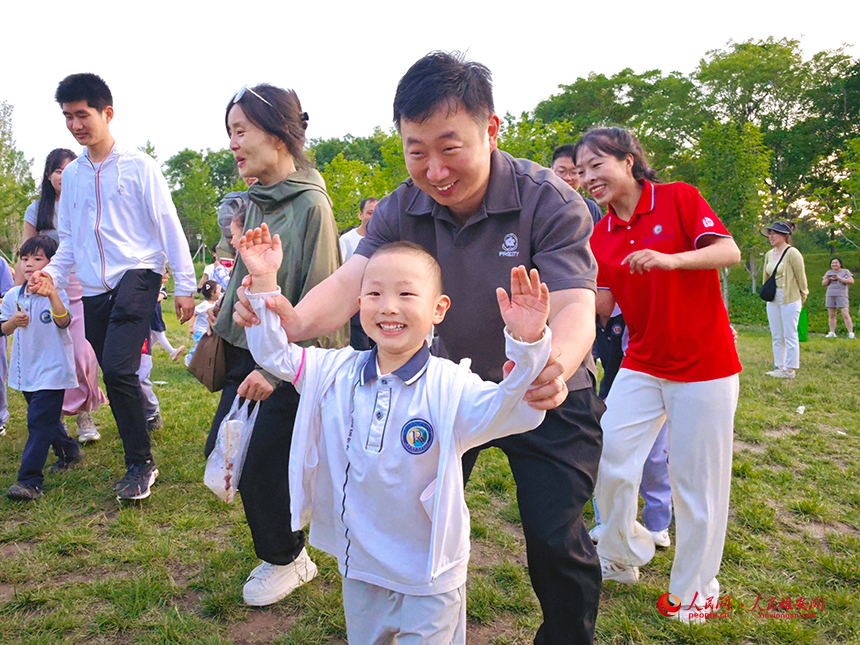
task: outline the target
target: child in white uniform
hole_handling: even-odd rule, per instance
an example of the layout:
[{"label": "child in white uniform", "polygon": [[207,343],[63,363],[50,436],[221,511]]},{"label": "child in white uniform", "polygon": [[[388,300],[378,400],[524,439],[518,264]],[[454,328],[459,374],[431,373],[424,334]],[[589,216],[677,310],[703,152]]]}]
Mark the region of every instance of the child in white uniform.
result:
[{"label": "child in white uniform", "polygon": [[209,311],[217,305],[222,293],[221,285],[215,280],[206,280],[198,290],[205,300],[195,307],[195,316],[192,322],[193,346],[185,360],[186,366],[190,365],[190,361],[194,354],[201,338],[209,332],[209,326],[208,315]]},{"label": "child in white uniform", "polygon": [[312,515],[309,543],[337,557],[343,578],[343,593],[349,643],[359,645],[394,642],[432,644],[465,643],[465,587],[469,550],[469,517],[464,498],[461,459],[465,451],[497,438],[535,428],[545,416],[522,399],[548,359],[551,340],[546,324],[550,294],[533,269],[530,277],[523,266],[511,271],[511,300],[502,288],[496,291],[506,328],[506,352],[516,365],[503,383],[485,382],[468,370],[468,360],[459,365],[430,355],[424,341],[432,325],[441,323],[451,302],[442,292],[441,269],[433,257],[417,245],[400,242],[383,246],[371,257],[364,275],[359,305],[363,329],[378,345],[372,350],[303,348],[289,343],[272,306],[289,314],[290,304],[277,293],[276,271],[281,262],[282,246],[265,225],[243,236],[239,248],[252,278],[249,299],[261,324],[247,330],[248,345],[256,361],[268,371],[294,383],[302,395],[291,446],[290,479],[292,528],[299,531]]},{"label": "child in white uniform", "polygon": [[[67,329],[71,320],[66,293],[51,286],[46,297],[27,293],[26,285],[10,289],[0,307],[0,328],[5,336],[14,334],[8,385],[23,392],[28,404],[28,438],[24,448],[18,479],[7,491],[8,498],[20,500],[30,500],[42,497],[43,469],[49,450],[52,446],[58,460],[51,468],[51,472],[73,468],[81,459],[82,453],[76,441],[69,437],[61,420],[65,389],[78,387],[72,339]],[[19,251],[26,278],[47,265],[57,248],[57,242],[46,236],[37,235],[27,240]]]}]

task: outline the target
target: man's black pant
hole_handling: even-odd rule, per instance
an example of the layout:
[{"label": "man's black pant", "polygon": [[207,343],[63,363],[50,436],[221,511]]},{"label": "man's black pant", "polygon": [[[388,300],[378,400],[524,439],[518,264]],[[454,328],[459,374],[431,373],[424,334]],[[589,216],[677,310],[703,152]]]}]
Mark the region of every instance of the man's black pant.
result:
[{"label": "man's black pant", "polygon": [[137,374],[140,364],[143,342],[149,337],[151,316],[155,308],[162,276],[149,269],[128,270],[113,290],[100,295],[83,297],[85,334],[95,353],[102,372],[111,407],[124,448],[126,465],[152,459],[150,439],[147,432],[140,385]]},{"label": "man's black pant", "polygon": [[541,606],[544,620],[535,638],[535,645],[592,644],[602,580],[598,556],[582,519],[583,507],[593,494],[602,447],[602,432],[599,421],[606,407],[590,387],[569,393],[565,402],[556,409],[547,412],[545,421],[533,431],[503,438],[467,452],[463,458],[464,476],[467,480],[481,449],[491,446],[500,448],[507,455],[517,487],[517,496],[523,529],[526,538],[529,572],[533,587]]},{"label": "man's black pant", "polygon": [[[239,486],[247,521],[251,530],[256,555],[262,560],[277,565],[289,564],[300,554],[305,544],[305,533],[291,531],[289,488],[288,484],[289,454],[294,423],[300,396],[291,383],[284,382],[276,388],[270,397],[261,402],[243,469]],[[225,343],[228,370],[219,405],[206,443],[205,454],[209,455],[213,449],[221,422],[230,410],[240,385],[256,366],[251,351]]]}]

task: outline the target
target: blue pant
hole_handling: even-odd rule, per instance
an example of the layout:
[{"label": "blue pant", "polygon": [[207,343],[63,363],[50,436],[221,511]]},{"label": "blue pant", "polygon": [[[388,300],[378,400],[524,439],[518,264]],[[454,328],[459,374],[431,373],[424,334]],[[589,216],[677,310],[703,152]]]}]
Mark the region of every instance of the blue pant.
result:
[{"label": "blue pant", "polygon": [[35,392],[22,392],[28,404],[27,420],[28,424],[28,438],[22,456],[21,468],[19,472],[18,481],[25,485],[41,487],[44,479],[42,471],[48,456],[49,448],[53,448],[54,453],[57,457],[68,461],[76,456],[80,450],[76,442],[68,436],[61,421],[65,390],[43,390]]},{"label": "blue pant", "polygon": [[[650,531],[657,532],[662,531],[669,527],[672,519],[672,506],[671,491],[668,468],[668,425],[664,423],[650,452],[644,466],[639,492],[645,502],[642,512],[643,524]],[[594,509],[596,523],[600,525],[600,516],[595,498]]]}]

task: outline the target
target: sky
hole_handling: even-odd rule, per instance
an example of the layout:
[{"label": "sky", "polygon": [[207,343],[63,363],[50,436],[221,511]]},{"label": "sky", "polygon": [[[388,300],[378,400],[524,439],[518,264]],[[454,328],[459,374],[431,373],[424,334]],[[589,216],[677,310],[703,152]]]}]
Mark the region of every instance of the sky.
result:
[{"label": "sky", "polygon": [[71,4],[45,0],[41,2],[7,1],[0,10],[0,99],[13,105],[13,137],[40,177],[47,152],[56,147],[80,148],[68,132],[53,96],[58,82],[69,73],[95,72],[104,78],[113,92],[115,112],[111,133],[126,146],[142,146],[150,140],[161,162],[183,149],[221,149],[228,145],[224,124],[225,106],[240,87],[265,82],[295,89],[309,117],[308,139],[369,135],[376,126],[390,129],[392,102],[397,82],[413,62],[431,50],[461,50],[493,71],[496,111],[518,115],[559,91],[558,87],[594,73],[613,74],[629,66],[638,73],[653,69],[691,73],[709,50],[726,48],[727,43],[770,37],[799,39],[805,56],[847,44],[846,54],[860,58],[860,2],[840,0],[765,2],[758,0],[724,0],[716,4],[669,0],[576,3],[540,2],[527,4],[463,0],[453,3],[297,1],[191,2],[186,0]]}]

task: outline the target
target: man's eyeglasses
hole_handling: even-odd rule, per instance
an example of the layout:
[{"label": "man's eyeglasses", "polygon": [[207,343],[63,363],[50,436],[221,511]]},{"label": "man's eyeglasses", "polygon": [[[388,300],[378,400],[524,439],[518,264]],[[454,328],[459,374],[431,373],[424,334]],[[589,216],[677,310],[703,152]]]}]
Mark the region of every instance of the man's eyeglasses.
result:
[{"label": "man's eyeglasses", "polygon": [[246,91],[255,96],[262,101],[271,107],[275,108],[271,103],[247,85],[244,85],[235,95],[232,100],[231,105],[238,103]]}]

